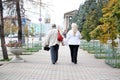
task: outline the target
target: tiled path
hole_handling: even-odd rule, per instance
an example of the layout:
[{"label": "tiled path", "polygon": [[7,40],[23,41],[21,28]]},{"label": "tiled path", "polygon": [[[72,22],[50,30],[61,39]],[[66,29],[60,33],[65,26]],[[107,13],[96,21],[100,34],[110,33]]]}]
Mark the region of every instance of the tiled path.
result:
[{"label": "tiled path", "polygon": [[80,49],[79,48],[78,60],[78,64],[72,64],[70,60],[70,55],[68,46],[60,46],[59,53],[59,59],[56,65],[51,64],[51,61],[49,52],[45,51],[42,50],[38,52],[33,54],[34,55],[22,55],[22,57],[27,61],[23,63],[5,63],[4,65],[0,66],[0,80],[120,80],[120,69],[109,67],[111,66],[106,65],[103,59],[95,59],[93,54],[88,54],[87,52]]}]

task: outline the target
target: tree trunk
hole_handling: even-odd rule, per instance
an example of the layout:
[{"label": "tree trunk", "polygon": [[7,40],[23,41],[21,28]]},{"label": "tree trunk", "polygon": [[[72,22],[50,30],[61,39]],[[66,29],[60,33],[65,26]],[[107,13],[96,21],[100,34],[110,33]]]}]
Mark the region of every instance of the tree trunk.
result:
[{"label": "tree trunk", "polygon": [[6,50],[5,41],[4,30],[4,26],[3,15],[3,11],[2,0],[0,0],[0,32],[1,44],[3,55],[4,60],[5,59],[8,59],[7,48]]},{"label": "tree trunk", "polygon": [[18,41],[21,41],[22,43],[22,25],[21,20],[20,7],[19,0],[16,0],[16,9],[18,21]]}]

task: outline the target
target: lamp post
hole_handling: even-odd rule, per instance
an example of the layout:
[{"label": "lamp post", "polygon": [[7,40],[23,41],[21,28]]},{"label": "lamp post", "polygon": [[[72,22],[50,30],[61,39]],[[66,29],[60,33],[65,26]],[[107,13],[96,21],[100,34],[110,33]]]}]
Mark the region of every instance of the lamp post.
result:
[{"label": "lamp post", "polygon": [[72,21],[72,16],[69,16],[69,30],[71,27],[70,28],[72,22],[71,19]]},{"label": "lamp post", "polygon": [[41,13],[41,1],[43,0],[40,0],[40,19],[39,17],[40,25],[40,36],[39,40],[42,40],[42,27],[41,20],[42,22]]}]

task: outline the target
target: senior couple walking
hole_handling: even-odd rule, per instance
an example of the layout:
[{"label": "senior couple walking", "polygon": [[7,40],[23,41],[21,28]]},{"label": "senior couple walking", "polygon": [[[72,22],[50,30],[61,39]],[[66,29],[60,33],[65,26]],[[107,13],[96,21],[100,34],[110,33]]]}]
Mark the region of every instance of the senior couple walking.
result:
[{"label": "senior couple walking", "polygon": [[78,30],[78,25],[76,23],[72,23],[71,26],[71,30],[69,30],[66,34],[66,39],[64,36],[64,40],[61,42],[62,41],[58,41],[57,36],[58,38],[58,30],[56,26],[56,24],[52,24],[52,26],[50,30],[49,29],[48,33],[45,38],[44,42],[44,46],[49,45],[50,49],[51,59],[52,64],[55,64],[57,62],[58,58],[58,52],[60,43],[63,43],[61,44],[65,45],[66,41],[68,45],[70,50],[71,58],[71,62],[75,64],[77,64],[77,60],[78,50],[80,44],[80,40],[82,37],[79,31]]}]

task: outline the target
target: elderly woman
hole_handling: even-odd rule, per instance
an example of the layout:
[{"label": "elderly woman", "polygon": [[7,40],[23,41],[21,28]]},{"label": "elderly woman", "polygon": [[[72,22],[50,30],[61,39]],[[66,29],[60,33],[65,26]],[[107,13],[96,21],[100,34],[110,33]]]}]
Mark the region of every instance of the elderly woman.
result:
[{"label": "elderly woman", "polygon": [[77,59],[78,49],[80,44],[80,40],[82,37],[79,31],[78,32],[78,27],[76,23],[72,23],[71,26],[71,30],[68,31],[67,35],[67,39],[70,50],[71,56],[71,62],[75,64],[77,64]]}]

